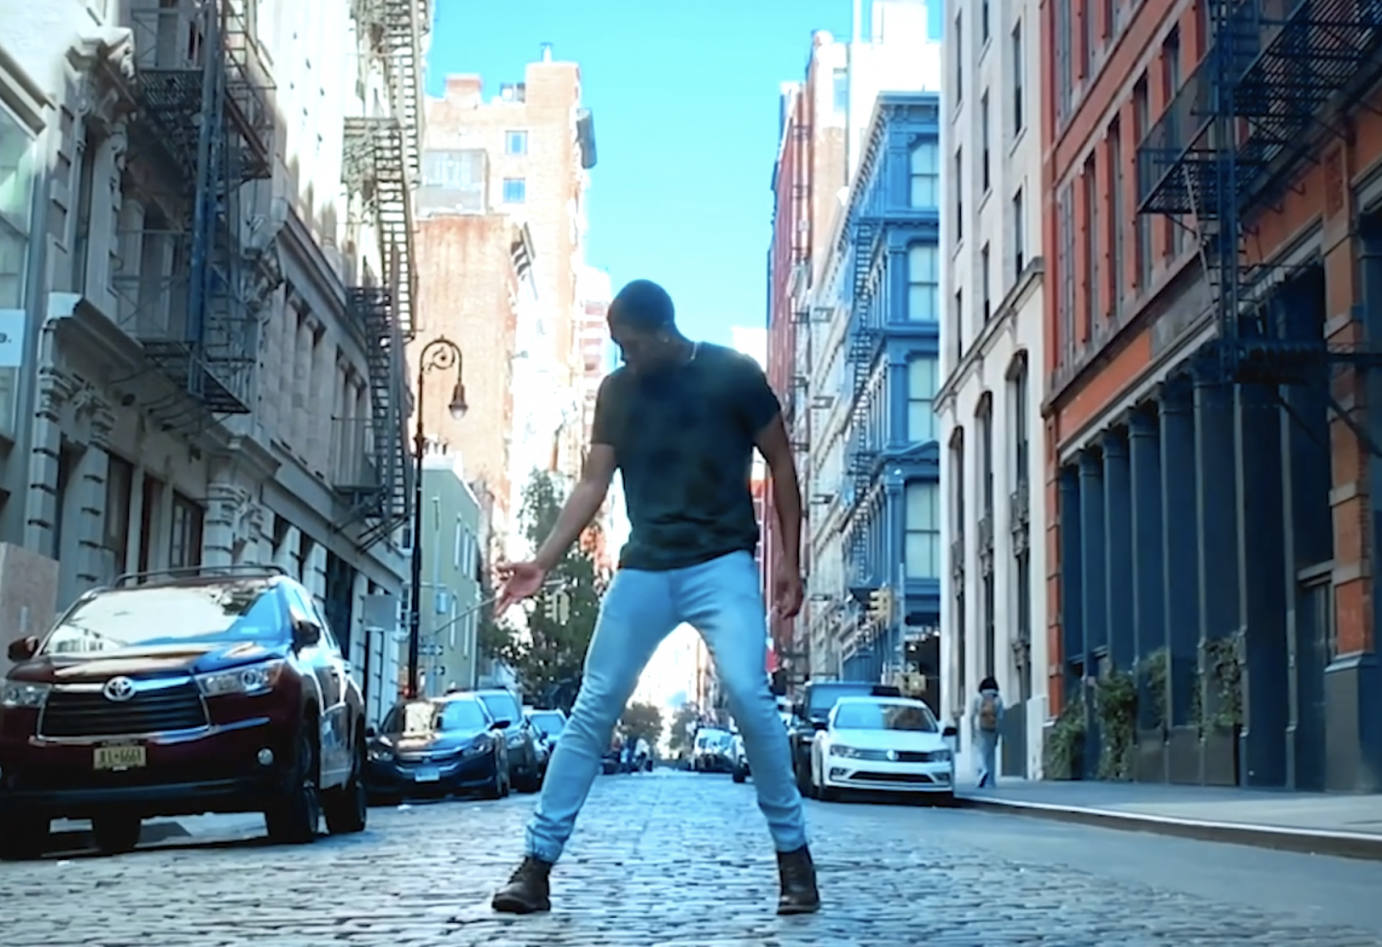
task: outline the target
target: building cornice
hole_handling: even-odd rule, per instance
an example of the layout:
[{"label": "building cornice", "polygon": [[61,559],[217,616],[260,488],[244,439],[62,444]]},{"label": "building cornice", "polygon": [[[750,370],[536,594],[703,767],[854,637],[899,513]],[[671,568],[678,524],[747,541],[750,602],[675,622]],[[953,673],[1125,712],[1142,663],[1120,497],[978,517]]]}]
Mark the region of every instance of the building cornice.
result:
[{"label": "building cornice", "polygon": [[974,343],[970,346],[937,391],[934,402],[936,412],[940,414],[953,411],[955,398],[959,389],[970,376],[982,369],[984,361],[993,350],[999,337],[1004,334],[1015,335],[1019,315],[1044,285],[1044,257],[1036,256],[1027,264],[1018,280],[1000,304],[996,317],[990,320]]}]

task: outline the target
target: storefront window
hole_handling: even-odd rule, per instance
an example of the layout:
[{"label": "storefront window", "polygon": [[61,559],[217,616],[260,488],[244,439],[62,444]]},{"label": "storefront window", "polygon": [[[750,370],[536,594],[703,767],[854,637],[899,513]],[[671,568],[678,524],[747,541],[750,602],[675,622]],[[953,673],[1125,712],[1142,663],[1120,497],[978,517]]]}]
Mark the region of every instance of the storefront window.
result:
[{"label": "storefront window", "polygon": [[[27,304],[25,289],[33,200],[35,136],[4,107],[0,105],[0,309],[21,309]],[[12,434],[15,426],[17,368],[0,367],[0,433]]]}]

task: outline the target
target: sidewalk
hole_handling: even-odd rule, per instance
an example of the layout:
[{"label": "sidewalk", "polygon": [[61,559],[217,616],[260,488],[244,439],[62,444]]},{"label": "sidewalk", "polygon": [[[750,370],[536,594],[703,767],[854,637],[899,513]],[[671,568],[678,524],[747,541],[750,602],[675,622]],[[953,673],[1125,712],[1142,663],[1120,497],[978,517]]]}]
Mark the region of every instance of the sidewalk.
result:
[{"label": "sidewalk", "polygon": [[963,805],[1037,817],[1122,829],[1272,848],[1382,861],[1382,795],[1325,794],[1262,790],[1086,781],[1032,781],[1005,779],[995,789],[959,789],[957,794]]}]

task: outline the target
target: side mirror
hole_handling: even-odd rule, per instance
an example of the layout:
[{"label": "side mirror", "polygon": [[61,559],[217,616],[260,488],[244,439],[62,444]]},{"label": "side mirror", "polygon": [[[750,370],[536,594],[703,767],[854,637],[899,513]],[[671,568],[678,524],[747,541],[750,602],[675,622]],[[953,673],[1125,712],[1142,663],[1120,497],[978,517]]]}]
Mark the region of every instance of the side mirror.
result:
[{"label": "side mirror", "polygon": [[953,738],[958,736],[958,728],[952,724],[948,724],[943,728],[942,733],[943,738]]},{"label": "side mirror", "polygon": [[38,651],[39,641],[37,637],[27,636],[10,642],[7,651],[7,656],[10,661],[18,663],[32,659]]},{"label": "side mirror", "polygon": [[300,650],[313,647],[320,643],[322,636],[322,630],[316,623],[304,618],[298,618],[293,621],[292,643],[295,649]]},{"label": "side mirror", "polygon": [[508,729],[511,725],[511,721],[504,719],[493,721],[490,727],[490,730],[495,731],[500,731]]},{"label": "side mirror", "polygon": [[367,726],[365,730],[365,735],[367,739],[373,739],[378,736],[378,732],[374,726]]}]

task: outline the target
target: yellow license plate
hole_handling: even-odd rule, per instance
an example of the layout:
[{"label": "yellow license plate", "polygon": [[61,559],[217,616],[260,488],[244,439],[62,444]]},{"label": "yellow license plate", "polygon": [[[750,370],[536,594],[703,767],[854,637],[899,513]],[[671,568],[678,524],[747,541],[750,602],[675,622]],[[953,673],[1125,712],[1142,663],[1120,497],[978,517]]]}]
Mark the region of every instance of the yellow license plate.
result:
[{"label": "yellow license plate", "polygon": [[138,745],[117,745],[115,746],[104,746],[95,748],[94,768],[99,771],[119,771],[146,767],[146,748]]}]

